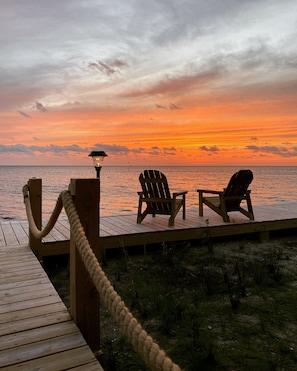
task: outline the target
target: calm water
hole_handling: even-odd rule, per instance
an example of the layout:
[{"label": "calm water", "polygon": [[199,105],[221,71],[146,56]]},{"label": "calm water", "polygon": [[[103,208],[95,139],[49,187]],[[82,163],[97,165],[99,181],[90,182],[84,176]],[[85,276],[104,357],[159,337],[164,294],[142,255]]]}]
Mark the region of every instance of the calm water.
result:
[{"label": "calm water", "polygon": [[[22,187],[27,183],[28,179],[34,177],[42,179],[43,205],[43,217],[48,218],[51,214],[56,202],[57,198],[61,191],[67,189],[70,178],[90,178],[95,177],[95,169],[91,167],[43,167],[29,166],[25,167],[9,166],[0,166],[0,219],[26,219],[25,209],[22,194]],[[137,213],[138,199],[137,193],[140,189],[138,177],[145,167],[112,167],[104,166],[101,171],[101,200],[100,211],[101,215],[113,215],[123,213]],[[187,201],[187,208],[197,208],[198,203],[197,188],[203,188],[220,190],[226,186],[232,174],[241,168],[235,167],[161,167],[156,167],[165,174],[171,187],[171,191],[188,190]],[[265,204],[282,203],[292,201],[297,202],[297,167],[248,167],[254,172],[254,179],[251,185],[253,204]]]}]

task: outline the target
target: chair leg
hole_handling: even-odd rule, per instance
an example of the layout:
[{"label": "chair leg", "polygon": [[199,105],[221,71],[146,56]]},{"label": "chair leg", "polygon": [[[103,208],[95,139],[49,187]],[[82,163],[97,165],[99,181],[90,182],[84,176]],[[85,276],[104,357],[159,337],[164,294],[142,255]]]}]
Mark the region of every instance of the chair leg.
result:
[{"label": "chair leg", "polygon": [[252,205],[250,196],[248,195],[247,199],[247,203],[249,214],[249,216],[250,220],[254,220],[254,215]]},{"label": "chair leg", "polygon": [[225,201],[223,197],[221,195],[220,197],[220,203],[221,215],[223,219],[224,222],[230,222],[230,219],[227,213],[227,210]]},{"label": "chair leg", "polygon": [[147,215],[147,213],[145,210],[144,212],[138,215],[137,218],[137,224],[140,224]]},{"label": "chair leg", "polygon": [[141,214],[142,204],[141,199],[139,199],[138,211],[137,216],[137,224],[140,224],[142,220],[141,218]]},{"label": "chair leg", "polygon": [[168,226],[170,227],[174,226],[175,216],[170,216],[170,217],[168,221]]},{"label": "chair leg", "polygon": [[171,227],[169,226],[174,226],[174,221],[176,214],[177,216],[176,207],[176,201],[175,198],[171,204],[171,208],[170,213],[171,211],[170,217],[168,221],[168,226]]},{"label": "chair leg", "polygon": [[186,199],[184,194],[183,196],[183,202],[182,206],[183,210],[183,219],[186,219]]},{"label": "chair leg", "polygon": [[202,192],[199,192],[199,196],[198,200],[199,204],[199,216],[203,216],[203,201]]},{"label": "chair leg", "polygon": [[147,214],[146,209],[142,214],[141,210],[142,212],[142,202],[143,201],[139,200],[138,212],[137,217],[137,224],[140,224],[144,218],[145,218]]},{"label": "chair leg", "polygon": [[224,213],[222,216],[224,222],[230,222],[230,219],[227,213]]}]

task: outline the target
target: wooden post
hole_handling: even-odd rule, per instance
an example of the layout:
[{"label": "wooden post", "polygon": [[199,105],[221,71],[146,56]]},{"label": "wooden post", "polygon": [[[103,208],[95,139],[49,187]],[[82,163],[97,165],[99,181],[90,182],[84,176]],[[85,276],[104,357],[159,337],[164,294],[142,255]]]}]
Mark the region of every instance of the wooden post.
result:
[{"label": "wooden post", "polygon": [[[30,201],[33,218],[38,229],[41,230],[42,228],[42,179],[32,178],[28,182],[29,191],[30,197]],[[29,245],[34,253],[37,257],[40,262],[42,259],[42,241],[34,237],[34,236],[29,229]]]},{"label": "wooden post", "polygon": [[[72,317],[82,333],[86,341],[94,353],[100,352],[100,300],[99,295],[83,263],[75,243],[72,232],[71,231],[70,246],[70,312]],[[98,245],[99,239],[99,200],[100,184],[99,179],[72,179],[69,188],[74,200],[75,207],[88,240],[92,249],[99,251]]]}]

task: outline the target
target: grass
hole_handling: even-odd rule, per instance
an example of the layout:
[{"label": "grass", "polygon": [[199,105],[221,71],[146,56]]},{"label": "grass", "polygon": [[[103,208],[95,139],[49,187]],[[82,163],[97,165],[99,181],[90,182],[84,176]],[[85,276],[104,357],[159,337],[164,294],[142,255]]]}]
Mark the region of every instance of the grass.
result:
[{"label": "grass", "polygon": [[[296,370],[297,359],[297,238],[292,236],[263,242],[238,240],[214,242],[204,241],[193,244],[186,243],[147,247],[144,253],[141,248],[109,251],[103,265],[103,269],[119,294],[144,328],[175,362],[183,369],[189,371],[204,370]],[[131,370],[147,370],[143,364],[123,337],[104,306],[101,310],[103,363],[104,371]],[[56,274],[51,274],[52,279],[64,301],[68,300],[67,286],[65,269],[55,269]]]}]

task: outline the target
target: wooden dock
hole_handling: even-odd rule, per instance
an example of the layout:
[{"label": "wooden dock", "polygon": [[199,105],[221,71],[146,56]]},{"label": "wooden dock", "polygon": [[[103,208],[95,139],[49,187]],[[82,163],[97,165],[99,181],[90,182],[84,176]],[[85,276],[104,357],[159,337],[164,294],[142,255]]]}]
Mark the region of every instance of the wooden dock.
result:
[{"label": "wooden dock", "polygon": [[[67,309],[53,287],[44,271],[28,245],[28,221],[7,220],[0,222],[0,368],[6,370],[63,370],[67,369],[84,370],[103,370],[72,320]],[[272,231],[297,229],[297,204],[286,204],[254,206],[255,220],[251,221],[239,213],[231,213],[231,223],[224,223],[221,217],[206,208],[204,217],[199,217],[197,208],[187,210],[186,220],[182,220],[181,213],[177,216],[174,227],[168,227],[168,217],[158,215],[154,218],[148,215],[141,224],[136,224],[136,215],[102,216],[100,220],[100,231],[99,244],[105,249],[174,241],[191,240],[212,237],[232,236],[256,233],[267,239]],[[69,252],[69,240],[70,234],[68,220],[59,219],[55,227],[49,235],[44,238],[42,248],[42,255],[54,255]]]},{"label": "wooden dock", "polygon": [[[99,242],[101,247],[105,249],[175,241],[200,239],[207,237],[215,237],[232,236],[257,233],[263,238],[269,238],[269,232],[297,228],[297,203],[282,203],[284,204],[254,205],[255,220],[251,221],[242,214],[235,212],[230,214],[231,223],[224,223],[221,217],[206,207],[204,217],[198,217],[198,208],[191,208],[187,210],[186,219],[182,219],[181,213],[175,218],[175,227],[168,227],[168,216],[158,215],[154,218],[148,215],[141,224],[136,224],[136,214],[128,214],[109,216],[100,216],[100,233]],[[42,255],[55,255],[69,252],[69,241],[70,235],[68,219],[59,219],[51,233],[43,239]],[[28,222],[11,220],[0,222],[0,246],[28,244]]]},{"label": "wooden dock", "polygon": [[[20,370],[51,370],[56,371],[70,369],[91,371],[95,370],[104,371],[86,343],[79,330],[72,320],[67,309],[55,290],[45,272],[28,246],[18,244],[0,247],[0,369],[9,371]],[[10,243],[13,239],[8,224],[3,224],[2,231],[7,238],[6,242]],[[20,225],[15,225],[15,231],[19,231]],[[24,237],[20,242],[29,239]],[[18,237],[24,234],[18,233]]]}]

